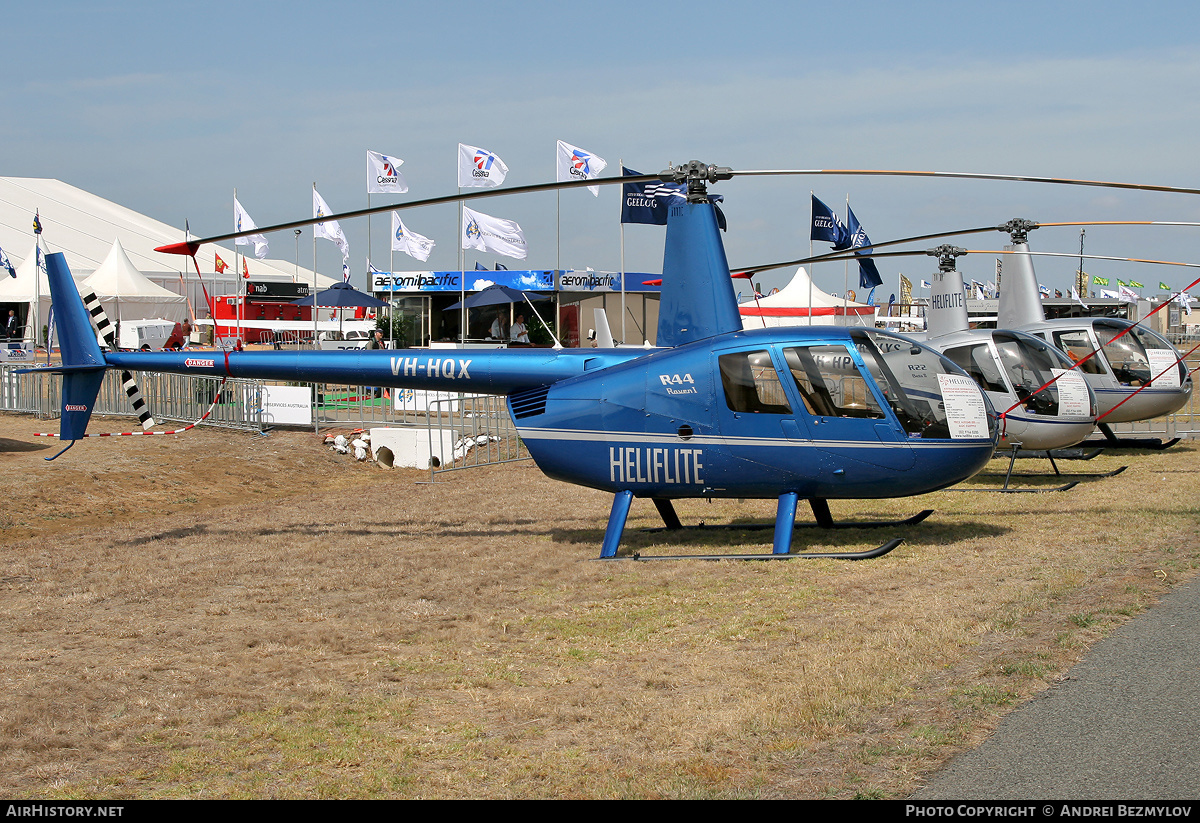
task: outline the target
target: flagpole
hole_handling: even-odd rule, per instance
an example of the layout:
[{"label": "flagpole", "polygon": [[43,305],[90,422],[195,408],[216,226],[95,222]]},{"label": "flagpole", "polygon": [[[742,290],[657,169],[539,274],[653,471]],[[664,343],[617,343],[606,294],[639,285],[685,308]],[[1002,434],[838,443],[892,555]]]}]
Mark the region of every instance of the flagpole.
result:
[{"label": "flagpole", "polygon": [[[620,249],[621,271],[621,315],[622,319],[621,330],[621,341],[623,344],[626,340],[626,289],[625,252],[624,221],[619,222],[620,228]],[[624,186],[622,186],[622,191],[620,204],[623,210],[625,202],[625,197]],[[619,161],[622,176],[624,176],[625,170],[622,157]],[[644,294],[642,299],[645,300]]]},{"label": "flagpole", "polygon": [[[240,341],[242,335],[241,312],[241,307],[242,301],[239,294],[239,298],[235,313],[235,325],[237,332],[237,337]],[[241,275],[239,247],[235,241],[235,282],[241,283],[245,279]],[[237,190],[235,185],[233,192],[235,225],[237,227]],[[239,293],[243,289],[238,289]]]},{"label": "flagpole", "polygon": [[[41,230],[39,213],[35,209],[35,219],[34,224],[35,232],[35,299],[34,303],[33,344],[35,355],[40,333],[40,273],[39,258],[45,259],[41,251]],[[119,315],[118,317],[118,334],[119,332]]]},{"label": "flagpole", "polygon": [[[812,326],[812,317],[813,273],[812,268],[810,265],[808,288],[808,325]],[[813,221],[811,201],[816,196],[810,189],[810,227],[809,258],[814,256],[813,251],[812,228]],[[752,291],[754,286],[753,282],[751,282]]]},{"label": "flagpole", "polygon": [[[313,247],[312,251],[313,267],[313,288],[312,295],[313,299],[312,312],[314,335],[313,342],[314,348],[319,350],[318,314],[316,302],[316,296],[318,291],[317,276],[317,259],[316,228],[314,225],[313,236]],[[315,196],[316,190],[314,181],[312,185],[313,191]]]},{"label": "flagpole", "polygon": [[[465,345],[466,316],[465,297],[465,251],[462,246],[462,241],[464,234],[463,221],[464,217],[463,202],[459,200],[459,217],[458,226],[460,237],[459,248],[460,278],[460,345]],[[458,194],[461,195],[461,186],[458,186]]]},{"label": "flagpole", "polygon": [[[389,339],[391,348],[396,348],[394,342],[394,291],[389,289],[388,296],[388,301]],[[394,250],[391,246],[395,239],[395,232],[391,231],[389,241],[389,275],[394,275]],[[392,283],[394,286],[395,281],[393,276]]]}]

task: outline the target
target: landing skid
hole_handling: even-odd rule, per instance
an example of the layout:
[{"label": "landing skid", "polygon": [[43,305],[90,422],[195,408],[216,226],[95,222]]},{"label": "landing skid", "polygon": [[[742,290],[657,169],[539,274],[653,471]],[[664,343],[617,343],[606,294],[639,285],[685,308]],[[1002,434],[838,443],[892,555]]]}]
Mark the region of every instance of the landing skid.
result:
[{"label": "landing skid", "polygon": [[[1003,475],[1005,479],[1002,488],[954,488],[950,491],[973,492],[1024,493],[1060,492],[1070,490],[1084,480],[1095,480],[1115,476],[1126,470],[1128,466],[1122,466],[1112,471],[1100,473],[1081,473],[1065,474],[1060,471],[1055,460],[1056,455],[1050,451],[1035,452],[1023,451],[1015,444],[1012,448],[1007,472]],[[1017,477],[1034,478],[1047,477],[1045,474],[1029,472],[1015,473],[1013,469],[1016,459],[1020,456],[1036,456],[1034,455],[1049,459],[1055,476],[1060,478],[1071,477],[1080,478],[1060,486],[1048,487],[1028,487],[1014,488],[1009,485],[1012,478]],[[1097,449],[1095,454],[1072,459],[1090,459],[1101,451]],[[976,477],[998,477],[998,474],[980,474]]]},{"label": "landing skid", "polygon": [[[1050,450],[1049,454],[1053,459],[1066,460],[1079,460],[1084,461],[1093,459],[1103,453],[1104,446],[1092,449],[1073,448],[1067,449],[1058,449]],[[1038,451],[1019,449],[1017,455],[1018,459],[1044,459],[1047,455],[1046,451]]]},{"label": "landing skid", "polygon": [[762,554],[751,554],[747,555],[737,554],[687,555],[642,555],[636,552],[628,556],[618,556],[597,558],[601,560],[625,560],[642,561],[665,560],[761,560],[825,559],[856,560],[873,559],[885,555],[903,543],[903,538],[896,538],[876,548],[858,552]]},{"label": "landing skid", "polygon": [[[1177,444],[1183,438],[1177,437],[1165,441],[1160,438],[1128,438],[1118,437],[1109,425],[1101,423],[1097,426],[1104,435],[1104,443],[1109,446],[1119,448],[1135,448],[1157,450],[1164,450]],[[1101,441],[1085,441],[1085,443],[1099,442]]]},{"label": "landing skid", "polygon": [[[797,527],[795,520],[798,497],[797,493],[787,493],[779,497],[775,523],[700,525],[696,529],[736,529],[744,531],[774,529],[773,553],[769,554],[695,555],[666,555],[642,556],[638,553],[618,558],[617,551],[633,496],[632,491],[620,491],[615,496],[599,559],[669,560],[676,559],[721,560],[833,559],[856,560],[872,559],[889,553],[903,542],[903,538],[895,538],[873,549],[857,552],[791,553],[792,534]],[[816,522],[812,524],[799,524],[801,528],[845,529],[864,528],[879,528],[920,523],[932,514],[934,510],[924,510],[904,520],[834,523],[826,500],[814,498],[809,500]],[[647,532],[676,531],[684,528],[670,499],[654,497],[653,501],[665,527],[643,530]]]}]

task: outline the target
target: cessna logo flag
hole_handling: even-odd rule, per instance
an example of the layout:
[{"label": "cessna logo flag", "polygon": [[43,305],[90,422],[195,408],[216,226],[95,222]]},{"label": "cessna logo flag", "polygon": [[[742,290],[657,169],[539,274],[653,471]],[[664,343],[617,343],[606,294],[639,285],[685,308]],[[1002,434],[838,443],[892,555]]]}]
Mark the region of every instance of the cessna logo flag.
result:
[{"label": "cessna logo flag", "polygon": [[[255,234],[235,239],[235,245],[254,245],[256,258],[262,259],[266,257],[269,250],[268,242],[264,234]],[[234,204],[235,218],[235,232],[247,231],[257,228],[257,226],[239,202],[235,196]]]},{"label": "cessna logo flag", "polygon": [[522,230],[516,222],[488,215],[463,207],[462,248],[490,252],[521,259],[527,257],[527,249]]},{"label": "cessna logo flag", "polygon": [[[314,233],[316,237],[328,239],[335,243],[342,253],[344,261],[348,259],[349,253],[347,240],[337,221],[326,221],[314,225]],[[313,192],[313,217],[320,218],[333,213],[314,187]]]},{"label": "cessna logo flag", "polygon": [[403,162],[399,159],[368,150],[366,154],[367,172],[367,193],[404,193],[408,191],[408,185],[398,169]]},{"label": "cessna logo flag", "polygon": [[404,226],[398,213],[392,212],[392,250],[402,252],[422,262],[427,261],[436,243],[425,237],[410,231]]},{"label": "cessna logo flag", "polygon": [[[607,162],[598,156],[562,141],[557,141],[557,181],[561,182],[574,180],[595,179],[606,168]],[[598,196],[599,186],[588,186],[594,196]]]},{"label": "cessna logo flag", "polygon": [[459,188],[484,187],[495,187],[502,184],[508,171],[507,167],[497,155],[484,149],[459,143],[458,148],[458,184]]}]

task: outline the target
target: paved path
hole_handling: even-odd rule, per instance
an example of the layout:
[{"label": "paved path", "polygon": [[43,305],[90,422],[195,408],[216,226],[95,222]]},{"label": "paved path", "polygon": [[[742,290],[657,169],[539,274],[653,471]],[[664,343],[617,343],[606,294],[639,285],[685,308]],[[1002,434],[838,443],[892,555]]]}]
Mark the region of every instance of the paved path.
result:
[{"label": "paved path", "polygon": [[991,738],[972,751],[961,754],[912,796],[917,799],[1200,799],[1200,579],[1193,579],[1167,594],[1159,604],[1095,645],[1083,661],[1070,670],[1066,678],[1005,718]]}]

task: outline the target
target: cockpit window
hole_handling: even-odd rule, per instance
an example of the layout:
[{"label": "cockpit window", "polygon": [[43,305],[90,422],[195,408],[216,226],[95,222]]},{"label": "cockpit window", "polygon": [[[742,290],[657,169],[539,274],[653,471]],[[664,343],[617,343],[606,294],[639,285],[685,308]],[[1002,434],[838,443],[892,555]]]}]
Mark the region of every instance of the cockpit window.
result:
[{"label": "cockpit window", "polygon": [[[1179,355],[1170,343],[1147,329],[1133,326],[1127,334],[1121,334],[1130,324],[1109,320],[1095,322],[1093,327],[1102,345],[1103,352],[1119,382],[1135,387],[1143,385],[1153,378],[1158,378],[1156,385],[1181,385],[1187,376],[1186,366],[1182,363],[1175,364]],[[1177,377],[1169,372],[1174,364]]]},{"label": "cockpit window", "polygon": [[832,417],[885,418],[884,414],[849,352],[844,346],[829,345],[784,348],[784,357],[807,409],[812,415]]},{"label": "cockpit window", "polygon": [[946,361],[935,352],[903,338],[878,332],[854,330],[851,335],[868,368],[904,428],[911,437],[943,439],[950,436],[938,374],[949,373],[943,365]]},{"label": "cockpit window", "polygon": [[[1091,339],[1085,330],[1075,330],[1073,331],[1054,331],[1053,334],[1055,346],[1067,354],[1073,362],[1077,362],[1084,358],[1094,350]],[[1089,374],[1104,374],[1104,368],[1102,358],[1097,355],[1087,359],[1078,368],[1081,372]]]},{"label": "cockpit window", "polygon": [[1008,389],[987,344],[982,343],[949,349],[944,352],[945,356],[965,371],[982,388],[989,391],[1007,393]]},{"label": "cockpit window", "polygon": [[779,414],[791,414],[791,408],[785,394],[778,374],[766,350],[720,355],[718,359],[722,382],[728,408],[735,412]]},{"label": "cockpit window", "polygon": [[1002,364],[1017,396],[1027,410],[1044,415],[1058,415],[1059,399],[1056,384],[1045,385],[1054,379],[1053,369],[1067,369],[1072,365],[1040,339],[1001,332],[994,332],[993,339]]},{"label": "cockpit window", "polygon": [[1093,328],[1100,342],[1104,354],[1118,382],[1135,387],[1141,386],[1150,381],[1152,375],[1146,350],[1136,329],[1131,333],[1121,334],[1128,327],[1121,324],[1095,322]]}]

